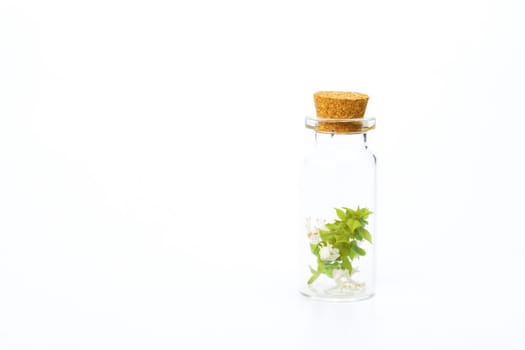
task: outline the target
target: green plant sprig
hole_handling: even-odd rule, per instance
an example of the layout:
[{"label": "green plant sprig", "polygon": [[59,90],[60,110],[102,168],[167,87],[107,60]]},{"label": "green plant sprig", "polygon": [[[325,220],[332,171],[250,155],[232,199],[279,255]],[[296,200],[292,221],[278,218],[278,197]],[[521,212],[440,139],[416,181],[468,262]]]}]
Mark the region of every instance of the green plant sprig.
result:
[{"label": "green plant sprig", "polygon": [[[308,284],[312,284],[322,273],[333,279],[333,270],[338,269],[347,270],[349,275],[353,273],[352,261],[366,254],[365,250],[360,247],[359,243],[365,240],[372,243],[372,237],[370,233],[366,228],[368,224],[367,219],[372,212],[368,209],[359,207],[355,210],[343,207],[344,208],[335,208],[336,213],[338,218],[334,222],[325,224],[325,228],[319,230],[320,242],[310,244],[311,251],[317,258],[317,270],[310,267],[312,275],[308,281]],[[331,259],[322,259],[321,254],[323,247],[333,253]]]}]

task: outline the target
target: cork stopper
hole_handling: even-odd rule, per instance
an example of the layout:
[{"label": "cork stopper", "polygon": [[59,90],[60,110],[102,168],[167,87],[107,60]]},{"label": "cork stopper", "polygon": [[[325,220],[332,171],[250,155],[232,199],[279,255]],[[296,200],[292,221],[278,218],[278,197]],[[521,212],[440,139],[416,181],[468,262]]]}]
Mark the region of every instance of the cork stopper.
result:
[{"label": "cork stopper", "polygon": [[[316,109],[317,117],[319,121],[316,126],[316,130],[320,132],[335,133],[356,133],[365,132],[374,126],[369,127],[363,118],[366,110],[367,104],[369,98],[366,94],[354,92],[328,91],[323,91],[314,93],[314,100]],[[322,121],[322,119],[330,119],[330,121]]]}]

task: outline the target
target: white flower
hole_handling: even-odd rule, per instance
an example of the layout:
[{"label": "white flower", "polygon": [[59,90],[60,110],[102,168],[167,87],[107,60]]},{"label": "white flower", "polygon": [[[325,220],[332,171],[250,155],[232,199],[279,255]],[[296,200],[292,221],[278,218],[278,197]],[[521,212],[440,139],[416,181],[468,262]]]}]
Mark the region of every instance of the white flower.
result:
[{"label": "white flower", "polygon": [[326,222],[326,220],[324,219],[318,218],[306,217],[305,220],[305,227],[307,231],[312,231],[317,230],[324,227],[324,225]]},{"label": "white flower", "polygon": [[331,244],[327,244],[327,246],[324,246],[320,248],[319,252],[319,256],[321,260],[329,261],[333,261],[337,259],[339,256],[339,249],[335,248],[333,248]]},{"label": "white flower", "polygon": [[311,217],[307,217],[305,220],[305,226],[306,230],[310,231],[312,228],[312,219]]},{"label": "white flower", "polygon": [[310,239],[310,243],[312,244],[316,244],[320,242],[321,240],[320,233],[319,229],[318,229],[308,232],[308,238]]},{"label": "white flower", "polygon": [[324,226],[325,222],[325,220],[320,218],[316,218],[315,221],[315,226],[318,227]]}]

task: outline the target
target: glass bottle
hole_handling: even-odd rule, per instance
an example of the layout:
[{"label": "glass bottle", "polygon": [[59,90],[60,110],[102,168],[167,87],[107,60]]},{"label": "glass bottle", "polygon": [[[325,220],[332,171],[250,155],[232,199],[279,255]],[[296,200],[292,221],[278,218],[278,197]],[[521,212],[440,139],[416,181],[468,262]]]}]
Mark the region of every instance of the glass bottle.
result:
[{"label": "glass bottle", "polygon": [[376,190],[376,158],[367,145],[367,132],[375,128],[375,119],[364,117],[368,96],[363,94],[340,92],[319,92],[314,95],[316,104],[317,117],[306,117],[306,127],[311,130],[314,143],[305,159],[304,170],[303,210],[305,222],[305,228],[302,249],[304,259],[301,267],[304,273],[301,294],[319,300],[336,301],[355,301],[369,298],[374,295],[375,281],[375,248],[377,239],[375,226]]}]

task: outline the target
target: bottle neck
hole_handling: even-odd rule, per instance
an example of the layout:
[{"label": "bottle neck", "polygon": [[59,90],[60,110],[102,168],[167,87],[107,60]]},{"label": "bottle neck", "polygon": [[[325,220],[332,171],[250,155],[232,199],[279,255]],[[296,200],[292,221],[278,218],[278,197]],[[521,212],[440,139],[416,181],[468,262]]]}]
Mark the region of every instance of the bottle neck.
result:
[{"label": "bottle neck", "polygon": [[333,147],[351,149],[362,149],[366,150],[368,148],[367,143],[367,133],[355,134],[337,134],[321,133],[315,132],[315,140],[316,146],[321,147]]}]

